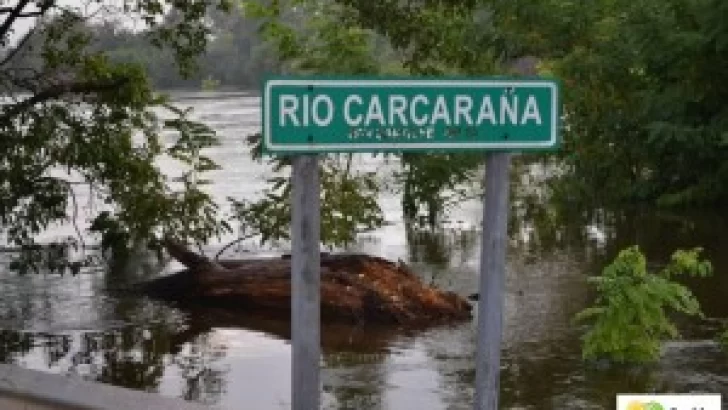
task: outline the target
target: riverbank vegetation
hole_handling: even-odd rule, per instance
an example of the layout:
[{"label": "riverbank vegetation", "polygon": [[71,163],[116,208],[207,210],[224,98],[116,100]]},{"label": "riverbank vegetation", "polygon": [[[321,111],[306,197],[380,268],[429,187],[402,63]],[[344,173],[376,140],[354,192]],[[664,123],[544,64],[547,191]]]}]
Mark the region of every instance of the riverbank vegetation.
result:
[{"label": "riverbank vegetation", "polygon": [[[189,136],[179,142],[199,150],[214,143],[214,134],[184,121],[160,121],[148,109],[166,105],[153,90],[178,87],[257,88],[266,73],[392,74],[426,76],[439,75],[497,75],[528,71],[561,79],[564,95],[563,145],[557,152],[523,155],[519,162],[548,164],[556,170],[547,181],[555,197],[591,207],[611,203],[643,203],[669,207],[723,206],[728,200],[728,140],[725,131],[727,116],[722,104],[728,92],[724,81],[728,40],[728,6],[717,0],[623,1],[580,4],[551,0],[532,2],[449,1],[407,3],[346,0],[318,1],[296,0],[288,1],[203,2],[194,6],[174,6],[165,14],[159,4],[134,3],[118,9],[99,8],[99,14],[108,18],[84,18],[80,9],[59,6],[52,1],[38,3],[22,2],[2,13],[5,20],[2,71],[6,98],[23,91],[36,97],[2,107],[6,146],[3,223],[21,243],[54,220],[66,218],[66,205],[70,197],[69,180],[46,176],[53,166],[81,173],[81,183],[96,187],[121,209],[111,214],[134,231],[133,221],[143,221],[148,228],[178,217],[164,207],[151,214],[129,187],[153,184],[161,194],[147,196],[160,204],[171,196],[150,160],[166,153],[156,137],[162,128],[186,128]],[[478,193],[471,188],[482,160],[479,155],[459,154],[400,155],[401,170],[395,176],[406,216],[413,218],[423,211],[431,225],[446,212],[448,203]],[[12,30],[20,21],[43,16],[34,30],[10,43]],[[77,96],[92,106],[93,122],[73,112]],[[209,217],[210,226],[197,233],[202,242],[222,226]],[[145,150],[140,151],[128,142],[132,133],[145,134]],[[208,217],[215,212],[199,190],[196,206],[206,207]],[[153,25],[145,31],[129,23],[131,17]],[[200,173],[216,166],[196,155],[191,156],[205,164]],[[19,174],[32,176],[24,187],[18,186]],[[110,169],[136,168],[143,169],[111,175]],[[31,201],[27,216],[18,210],[24,201]],[[245,211],[240,210],[245,223],[254,223]],[[272,188],[286,189],[278,180],[271,182]],[[123,178],[126,193],[115,187]],[[150,237],[155,229],[133,235]],[[191,131],[206,135],[197,140]],[[42,126],[62,122],[62,127]]]},{"label": "riverbank vegetation", "polygon": [[[563,147],[554,154],[524,155],[517,160],[524,165],[541,164],[554,171],[546,181],[553,199],[585,208],[614,204],[642,204],[672,208],[721,207],[728,201],[728,140],[725,133],[726,114],[720,101],[728,94],[720,67],[727,67],[723,51],[728,43],[728,25],[716,16],[728,13],[726,6],[719,2],[678,1],[658,2],[650,1],[577,4],[555,1],[502,3],[484,1],[462,2],[426,2],[403,5],[396,2],[371,2],[348,0],[328,2],[297,1],[295,11],[282,6],[272,8],[257,2],[245,2],[247,15],[261,22],[261,37],[276,50],[283,71],[301,73],[447,75],[497,75],[528,71],[560,78],[564,92]],[[447,198],[463,198],[458,188],[473,186],[482,159],[474,155],[399,155],[403,172],[398,173],[404,214],[411,217],[424,213],[432,224],[446,211]]]},{"label": "riverbank vegetation", "polygon": [[[288,235],[290,180],[273,176],[262,198],[231,198],[234,214],[224,215],[205,190],[205,173],[218,167],[203,153],[217,142],[214,131],[192,119],[194,114],[174,107],[158,90],[177,88],[257,89],[266,73],[317,73],[359,75],[472,76],[536,74],[558,77],[564,93],[562,147],[556,152],[517,156],[514,174],[538,165],[548,170],[541,186],[553,201],[588,210],[609,204],[638,204],[671,208],[725,207],[728,202],[728,26],[728,3],[720,0],[619,0],[604,2],[452,0],[403,2],[383,0],[200,1],[196,2],[154,1],[97,2],[93,13],[49,0],[22,0],[0,10],[0,80],[4,104],[0,108],[0,222],[7,239],[22,247],[33,248],[35,235],[52,225],[77,220],[74,188],[89,189],[103,206],[88,221],[107,246],[122,249],[141,243],[153,247],[165,235],[202,244],[240,224],[244,235],[256,235],[265,241],[283,239]],[[402,211],[407,219],[435,227],[452,205],[481,194],[481,154],[426,154],[386,155],[398,161],[386,187],[381,177],[352,168],[350,155],[331,155],[323,159],[323,244],[342,247],[353,242],[358,232],[376,228],[385,222],[377,201],[378,192],[389,188],[400,194]],[[175,179],[165,176],[156,161],[163,156],[177,159],[186,169]],[[270,162],[285,176],[288,160],[259,157],[258,137],[248,138],[253,158]],[[650,341],[644,341],[639,357],[654,350]],[[639,262],[628,271],[645,279]],[[691,312],[688,304],[672,305]]]},{"label": "riverbank vegetation", "polygon": [[701,249],[679,250],[673,254],[670,263],[658,272],[649,272],[646,258],[636,245],[622,250],[613,262],[605,268],[600,276],[590,277],[589,282],[594,285],[598,294],[594,306],[585,309],[575,316],[575,321],[588,324],[588,329],[583,338],[583,357],[588,360],[603,359],[619,363],[647,363],[659,360],[662,340],[677,338],[680,333],[669,316],[674,312],[690,316],[703,317],[699,302],[688,288],[675,280],[682,275],[706,277],[712,274],[712,264],[700,258]]},{"label": "riverbank vegetation", "polygon": [[[97,40],[104,26],[91,26],[89,12],[96,18],[127,16],[147,23],[146,39],[170,53],[181,76],[193,72],[196,65],[195,56],[205,49],[210,30],[204,21],[208,9],[231,10],[228,2],[205,1],[187,5],[176,2],[165,2],[164,7],[169,13],[163,16],[163,4],[155,2],[126,2],[122,5],[98,3],[83,7],[61,4],[52,0],[40,1],[22,0],[0,10],[0,39],[2,43],[0,70],[3,104],[0,109],[0,223],[6,240],[25,248],[32,248],[37,234],[57,223],[73,223],[83,246],[83,234],[76,224],[80,206],[96,209],[88,225],[102,230],[106,240],[114,238],[123,246],[139,243],[151,244],[159,234],[185,237],[197,242],[204,242],[225,229],[226,225],[216,213],[218,207],[203,189],[204,182],[198,175],[217,167],[201,151],[216,143],[216,136],[210,128],[191,119],[186,111],[176,108],[154,89],[144,68],[132,61],[119,61],[99,47]],[[183,170],[176,180],[167,177],[156,164],[157,159],[164,156],[178,160]],[[76,203],[75,189],[86,189],[96,205]],[[169,144],[164,135],[174,136]]]}]

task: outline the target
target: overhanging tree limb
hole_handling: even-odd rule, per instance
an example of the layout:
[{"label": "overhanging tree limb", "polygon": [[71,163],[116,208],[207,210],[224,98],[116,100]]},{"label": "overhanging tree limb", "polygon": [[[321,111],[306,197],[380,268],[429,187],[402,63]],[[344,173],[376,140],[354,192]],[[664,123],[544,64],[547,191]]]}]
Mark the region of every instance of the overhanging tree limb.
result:
[{"label": "overhanging tree limb", "polygon": [[[22,13],[22,12],[17,15],[16,18],[17,18],[38,17],[43,15],[43,12],[39,10],[39,11],[28,12]],[[6,13],[10,10],[9,8],[5,8],[3,12],[3,9],[0,9],[0,13]]]},{"label": "overhanging tree limb", "polygon": [[68,94],[89,94],[113,90],[124,85],[129,80],[126,78],[121,78],[113,81],[105,82],[84,82],[61,84],[56,85],[39,92],[31,97],[12,105],[0,115],[0,124],[6,123],[19,114],[37,104],[56,99]]},{"label": "overhanging tree limb", "polygon": [[[154,91],[141,64],[130,62],[122,63],[111,57],[102,40],[108,38],[94,22],[94,15],[120,3],[109,0],[92,1],[92,9],[86,10],[54,0],[14,0],[0,4],[0,92],[8,101],[0,106],[0,161],[6,165],[0,172],[0,225],[8,230],[7,241],[26,242],[52,223],[67,221],[74,223],[77,216],[74,193],[60,181],[31,183],[51,174],[44,172],[44,161],[52,161],[55,169],[79,172],[98,185],[97,192],[114,210],[102,235],[125,249],[134,246],[137,241],[152,243],[160,230],[200,243],[227,230],[227,224],[218,220],[214,200],[192,184],[187,184],[180,193],[154,161],[166,151],[163,138],[168,130],[179,134],[180,148],[174,153],[185,159],[198,155],[198,148],[215,145],[214,132],[192,125],[198,122],[182,118],[184,127],[153,111],[163,100]],[[210,5],[224,0],[175,1],[123,0],[128,6],[122,13],[146,19],[159,19],[172,9],[179,13],[179,20],[149,28],[152,34],[158,34],[158,46],[173,49],[176,63],[186,63],[202,52],[208,40],[206,14]],[[211,160],[190,165],[199,173],[215,165]],[[140,147],[135,140],[137,134],[144,138]],[[23,202],[13,201],[23,193]],[[129,35],[140,40],[141,34]],[[27,33],[34,26],[35,33]]]}]

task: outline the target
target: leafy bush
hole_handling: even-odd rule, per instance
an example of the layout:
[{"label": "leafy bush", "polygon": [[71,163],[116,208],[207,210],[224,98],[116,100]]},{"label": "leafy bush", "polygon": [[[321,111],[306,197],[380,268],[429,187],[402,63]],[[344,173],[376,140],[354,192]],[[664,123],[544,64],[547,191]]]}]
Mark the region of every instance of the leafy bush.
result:
[{"label": "leafy bush", "polygon": [[689,289],[673,280],[678,274],[705,277],[712,274],[712,267],[709,261],[699,259],[702,249],[678,250],[672,255],[670,263],[657,273],[648,272],[646,259],[637,246],[632,246],[621,251],[614,261],[602,271],[601,276],[589,278],[589,282],[596,287],[598,294],[595,305],[578,313],[574,319],[578,322],[589,322],[590,328],[583,337],[583,358],[588,359],[607,359],[617,362],[631,362],[642,363],[656,360],[659,356],[660,342],[665,339],[679,337],[679,332],[668,316],[669,311],[679,312],[692,316],[702,317],[699,303]]},{"label": "leafy bush", "polygon": [[719,335],[719,342],[724,350],[727,351],[728,351],[728,330],[727,328],[724,332]]}]

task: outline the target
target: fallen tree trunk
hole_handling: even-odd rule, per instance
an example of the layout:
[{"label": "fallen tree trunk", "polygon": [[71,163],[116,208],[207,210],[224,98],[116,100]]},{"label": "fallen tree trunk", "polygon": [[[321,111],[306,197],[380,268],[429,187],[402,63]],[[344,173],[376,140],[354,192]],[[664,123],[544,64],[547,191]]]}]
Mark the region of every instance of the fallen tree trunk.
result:
[{"label": "fallen tree trunk", "polygon": [[[417,326],[471,319],[471,307],[465,299],[453,293],[434,288],[425,284],[403,264],[396,264],[381,258],[366,255],[354,254],[331,255],[323,254],[321,258],[321,321],[334,322],[390,324],[405,326]],[[265,313],[277,316],[285,315],[290,317],[291,298],[290,259],[286,258],[216,261],[188,250],[184,245],[167,239],[165,245],[170,255],[188,268],[187,270],[140,284],[138,289],[150,296],[185,303],[227,307]]]}]

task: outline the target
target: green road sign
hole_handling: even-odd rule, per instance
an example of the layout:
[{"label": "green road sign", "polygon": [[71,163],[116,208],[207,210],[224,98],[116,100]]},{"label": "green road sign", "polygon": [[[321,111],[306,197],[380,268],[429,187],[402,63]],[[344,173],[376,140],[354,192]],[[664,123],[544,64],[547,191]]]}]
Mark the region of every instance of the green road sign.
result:
[{"label": "green road sign", "polygon": [[558,83],[552,80],[508,78],[474,78],[452,79],[430,78],[332,78],[288,76],[269,78],[264,82],[262,115],[264,152],[276,154],[299,153],[438,151],[479,150],[512,151],[553,149],[557,147],[560,116]]}]

